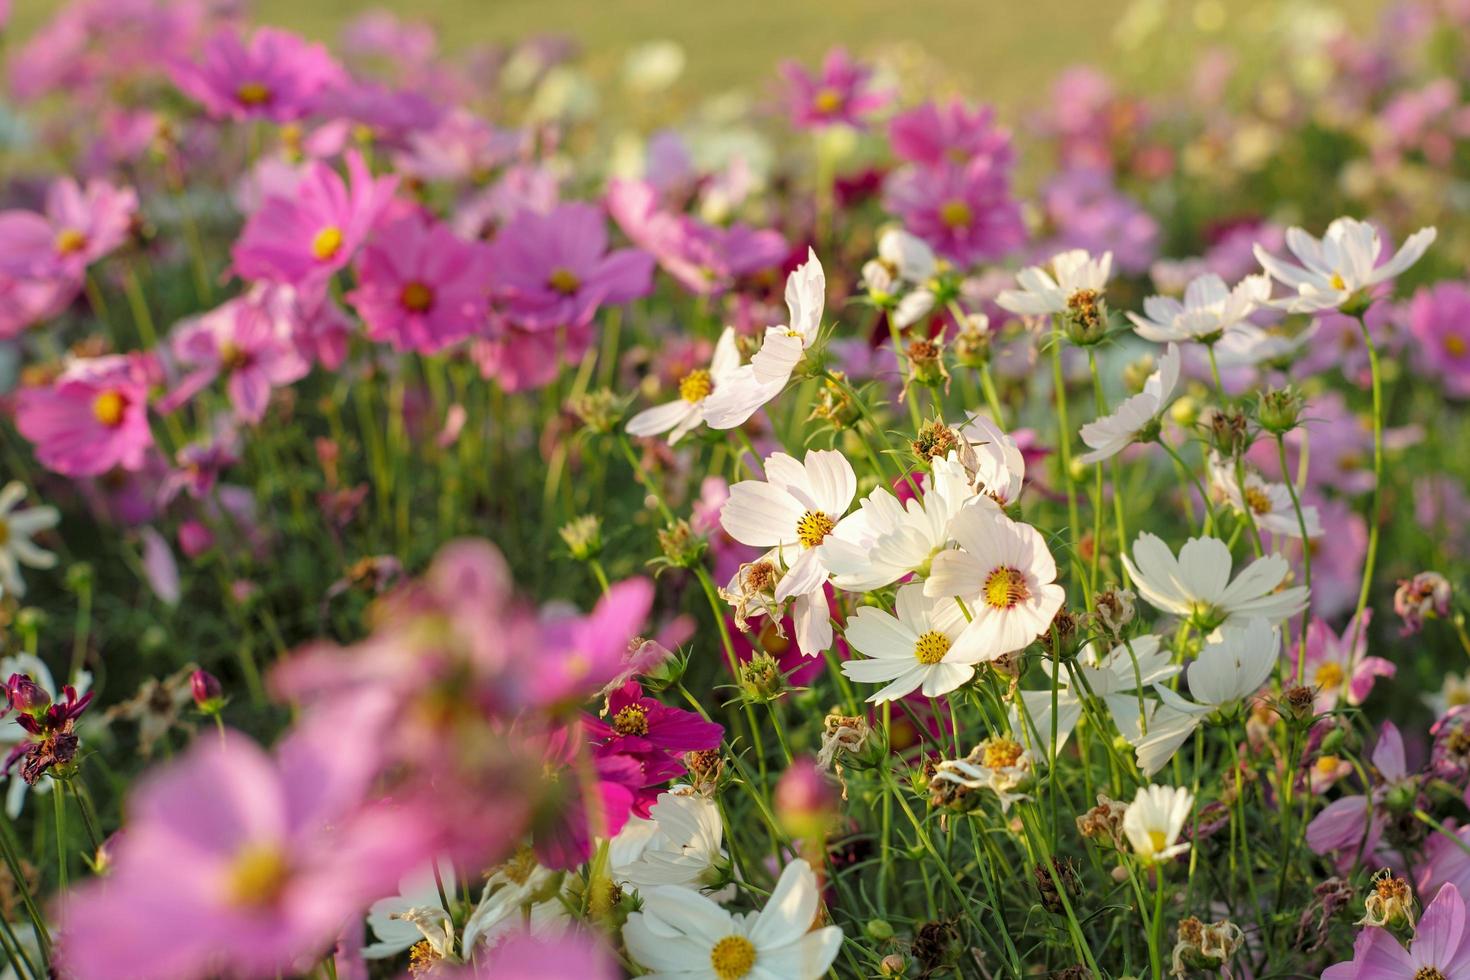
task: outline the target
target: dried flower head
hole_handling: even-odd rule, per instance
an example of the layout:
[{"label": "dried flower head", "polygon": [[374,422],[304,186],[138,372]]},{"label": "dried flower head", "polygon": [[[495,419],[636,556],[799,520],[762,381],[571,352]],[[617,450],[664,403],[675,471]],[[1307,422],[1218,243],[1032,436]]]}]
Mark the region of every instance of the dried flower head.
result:
[{"label": "dried flower head", "polygon": [[1405,925],[1412,926],[1416,918],[1413,891],[1407,879],[1396,876],[1389,868],[1383,868],[1374,874],[1371,880],[1371,888],[1364,900],[1364,916],[1357,921],[1360,925],[1392,928]]},{"label": "dried flower head", "polygon": [[1173,950],[1171,975],[1182,978],[1189,970],[1214,970],[1224,965],[1244,943],[1244,935],[1240,927],[1225,919],[1208,925],[1191,915],[1180,922],[1176,944]]}]

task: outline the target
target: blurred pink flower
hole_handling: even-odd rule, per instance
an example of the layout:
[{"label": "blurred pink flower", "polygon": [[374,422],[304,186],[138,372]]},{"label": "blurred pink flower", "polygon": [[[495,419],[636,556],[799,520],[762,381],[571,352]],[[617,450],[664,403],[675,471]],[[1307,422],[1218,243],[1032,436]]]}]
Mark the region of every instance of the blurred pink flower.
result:
[{"label": "blurred pink flower", "polygon": [[247,40],[234,28],[223,28],[208,40],[198,61],[180,60],[171,66],[170,73],[175,84],[188,96],[201,104],[211,117],[239,120],[264,119],[280,123],[302,118],[315,110],[323,94],[331,87],[345,82],[346,74],[321,44],[309,43],[289,31],[262,26]]},{"label": "blurred pink flower", "polygon": [[827,52],[819,73],[814,75],[794,60],[785,62],[780,66],[780,73],[786,84],[785,96],[792,124],[801,129],[816,129],[838,124],[862,128],[868,117],[888,104],[893,96],[890,92],[875,89],[872,84],[873,69],[852,59],[844,48],[836,47]]},{"label": "blurred pink flower", "polygon": [[[1315,618],[1309,623],[1305,651],[1306,683],[1316,689],[1316,711],[1320,714],[1332,711],[1342,698],[1351,706],[1361,705],[1368,696],[1379,677],[1392,678],[1398,670],[1395,664],[1380,657],[1367,656],[1368,628],[1373,614],[1370,607],[1347,623],[1339,636],[1323,619]],[[1288,646],[1286,657],[1291,661],[1295,655]]]},{"label": "blurred pink flower", "polygon": [[74,361],[52,385],[22,389],[17,398],[15,423],[21,434],[34,444],[38,460],[49,469],[67,476],[95,476],[118,466],[125,470],[139,470],[153,442],[148,417],[149,366],[143,357],[115,355]]},{"label": "blurred pink flower", "polygon": [[176,358],[183,365],[193,369],[159,406],[162,411],[170,411],[222,376],[237,420],[256,425],[264,418],[273,388],[288,386],[306,375],[311,367],[298,351],[289,320],[284,317],[279,297],[258,288],[245,296],[232,299],[214,310],[180,324],[170,342]]},{"label": "blurred pink flower", "polygon": [[0,211],[0,273],[39,280],[80,279],[92,263],[121,246],[127,239],[138,208],[137,194],[130,188],[119,188],[98,179],[81,186],[72,178],[59,178],[48,187],[44,214],[23,210]]},{"label": "blurred pink flower", "polygon": [[947,164],[937,167],[907,166],[891,174],[885,183],[884,206],[902,220],[907,230],[929,244],[938,253],[963,267],[999,259],[1017,249],[1027,238],[1019,204],[1011,194],[1008,162],[983,156],[962,165]]},{"label": "blurred pink flower", "polygon": [[1414,342],[1412,349],[1416,361],[1424,371],[1441,379],[1445,392],[1456,398],[1470,398],[1470,285],[1461,282],[1445,281],[1418,290],[1409,305],[1409,326]]},{"label": "blurred pink flower", "polygon": [[544,980],[551,977],[576,978],[580,980],[618,980],[622,975],[605,948],[590,935],[577,931],[550,938],[537,936],[529,932],[517,933],[500,938],[486,954],[477,957],[474,964],[456,968],[438,968],[434,975],[445,980]]},{"label": "blurred pink flower", "polygon": [[444,223],[410,216],[382,228],[369,239],[357,264],[358,286],[347,298],[363,318],[369,338],[390,343],[396,350],[432,353],[484,329],[487,325],[487,270],[483,245],[462,241]]},{"label": "blurred pink flower", "polygon": [[928,102],[894,116],[889,125],[890,140],[896,156],[913,163],[933,167],[949,164],[963,166],[978,158],[990,160],[992,167],[1009,169],[1014,163],[1015,153],[1009,132],[996,124],[994,109],[985,105],[973,106],[956,97],[945,104]]}]

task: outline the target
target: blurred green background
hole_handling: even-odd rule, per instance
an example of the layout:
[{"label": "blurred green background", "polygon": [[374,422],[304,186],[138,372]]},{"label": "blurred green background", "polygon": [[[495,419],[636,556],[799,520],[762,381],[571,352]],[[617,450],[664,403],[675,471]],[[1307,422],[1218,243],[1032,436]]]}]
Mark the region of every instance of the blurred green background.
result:
[{"label": "blurred green background", "polygon": [[[1191,65],[1211,46],[1225,43],[1248,59],[1264,37],[1281,34],[1287,24],[1324,24],[1337,17],[1359,28],[1370,24],[1385,0],[1341,0],[1330,4],[1293,0],[825,0],[743,0],[734,4],[673,0],[255,0],[254,18],[334,41],[341,26],[363,11],[382,7],[438,26],[443,46],[451,51],[475,44],[513,41],[545,32],[568,33],[583,42],[590,62],[619,60],[637,43],[668,39],[682,44],[688,59],[682,83],[694,95],[760,87],[784,57],[814,62],[831,44],[845,44],[858,53],[908,46],[938,63],[946,76],[974,97],[1012,106],[1034,102],[1060,69],[1083,61],[1108,66],[1110,72],[1154,88],[1185,77]],[[61,6],[63,0],[16,0],[15,29],[21,37]]]}]

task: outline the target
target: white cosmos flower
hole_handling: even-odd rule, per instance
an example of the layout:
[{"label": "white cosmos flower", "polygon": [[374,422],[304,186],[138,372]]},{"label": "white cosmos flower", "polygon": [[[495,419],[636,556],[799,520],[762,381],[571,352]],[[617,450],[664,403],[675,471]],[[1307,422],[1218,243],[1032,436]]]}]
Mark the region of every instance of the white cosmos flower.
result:
[{"label": "white cosmos flower", "polygon": [[1066,597],[1063,588],[1055,583],[1056,565],[1041,534],[1032,526],[1010,520],[996,509],[964,508],[951,523],[950,532],[961,548],[942,552],[932,561],[930,576],[924,583],[925,595],[932,597],[962,597],[973,618],[956,642],[953,654],[965,662],[990,661],[1025,647],[1048,627]]},{"label": "white cosmos flower", "polygon": [[1124,815],[1123,830],[1138,858],[1148,863],[1167,860],[1187,852],[1190,846],[1187,842],[1179,843],[1178,839],[1193,806],[1193,796],[1187,789],[1152,785],[1140,788]]},{"label": "white cosmos flower", "polygon": [[766,906],[758,913],[734,915],[699,893],[673,886],[655,887],[642,894],[643,910],[630,914],[622,932],[629,956],[651,972],[646,977],[687,980],[733,980],[750,976],[753,980],[816,980],[827,971],[839,952],[843,932],[837,925],[811,929],[820,901],[815,876],[806,861],[797,860],[786,866]]},{"label": "white cosmos flower", "polygon": [[[771,549],[754,561],[741,565],[720,595],[733,605],[736,626],[742,630],[747,629],[749,619],[765,615],[771,617],[780,633],[780,611],[785,599],[775,598],[790,572],[782,563],[783,548]],[[832,646],[833,636],[829,608],[824,591],[819,587],[809,592],[797,594],[791,608],[797,647],[805,656],[815,656]]]},{"label": "white cosmos flower", "polygon": [[[613,861],[613,878],[641,890],[657,886],[674,885],[701,890],[718,883],[728,862],[722,846],[723,828],[717,804],[708,798],[693,792],[663,792],[650,810],[651,820],[638,822],[651,825],[652,830],[641,843],[635,858]],[[612,852],[624,834],[620,833],[613,843]]]},{"label": "white cosmos flower", "polygon": [[[1076,667],[1096,695],[1106,704],[1117,728],[1126,737],[1136,737],[1141,731],[1138,692],[1177,675],[1183,668],[1172,663],[1171,651],[1162,647],[1159,636],[1145,635],[1129,641],[1132,649],[1121,644],[1099,657],[1097,644],[1088,644],[1079,654]],[[1074,688],[1072,676],[1065,668],[1057,672],[1057,751],[1061,749],[1082,716],[1082,695]],[[1027,712],[1040,739],[1049,741],[1051,730],[1052,690],[1021,691]],[[1044,658],[1041,670],[1049,679],[1054,665]],[[1143,702],[1143,710],[1151,715],[1156,702],[1149,699]]]},{"label": "white cosmos flower", "polygon": [[1208,467],[1210,483],[1213,492],[1236,512],[1244,514],[1248,507],[1258,529],[1275,534],[1301,539],[1302,523],[1306,524],[1306,535],[1310,538],[1321,537],[1322,531],[1318,510],[1313,506],[1302,504],[1302,520],[1298,520],[1287,484],[1268,482],[1254,469],[1244,467],[1244,487],[1237,478],[1234,466],[1212,451]]},{"label": "white cosmos flower", "polygon": [[1140,770],[1148,777],[1161,769],[1205,718],[1220,708],[1255,694],[1270,676],[1278,660],[1280,640],[1278,631],[1261,618],[1250,618],[1241,625],[1224,625],[1190,666],[1186,676],[1193,702],[1159,684],[1154,688],[1162,702],[1149,718],[1147,734],[1140,735],[1137,730],[1123,732],[1133,746]]},{"label": "white cosmos flower", "polygon": [[785,292],[790,321],[786,326],[768,326],[760,349],[753,357],[751,363],[756,381],[763,385],[778,383],[784,385],[803,356],[816,340],[825,306],[826,286],[824,270],[814,251],[809,249],[808,259],[788,276]]},{"label": "white cosmos flower", "polygon": [[1008,506],[1018,499],[1024,482],[1025,470],[1024,457],[1015,439],[1005,432],[992,420],[977,411],[969,412],[969,421],[959,430],[964,443],[956,456],[970,475],[976,491],[984,494],[1003,506]]},{"label": "white cosmos flower", "polygon": [[1102,292],[1111,274],[1112,252],[1106,252],[1096,260],[1084,250],[1077,249],[1057,254],[1050,261],[1052,274],[1037,266],[1024,268],[1016,275],[1020,289],[1002,291],[996,298],[997,304],[1007,311],[1025,316],[1044,316],[1064,312],[1071,297],[1084,290]]},{"label": "white cosmos flower", "polygon": [[1308,326],[1293,335],[1287,335],[1278,331],[1265,329],[1249,323],[1241,323],[1224,336],[1214,349],[1221,368],[1249,366],[1291,358],[1312,340],[1321,326],[1321,321],[1315,318]]},{"label": "white cosmos flower", "polygon": [[35,545],[31,538],[39,531],[55,527],[59,521],[59,511],[53,506],[40,506],[18,511],[14,508],[26,495],[26,487],[20,481],[12,481],[0,489],[0,584],[6,592],[19,598],[24,596],[26,588],[18,566],[23,564],[32,568],[47,569],[54,567],[57,561],[56,555]]},{"label": "white cosmos flower", "polygon": [[936,697],[951,692],[972,678],[978,656],[955,651],[954,643],[969,625],[955,599],[925,597],[923,585],[916,583],[900,587],[895,600],[896,617],[875,606],[862,606],[849,619],[843,635],[852,647],[870,659],[843,661],[842,673],[860,683],[888,683],[866,700],[871,703],[897,700],[919,688],[926,697]]},{"label": "white cosmos flower", "polygon": [[[388,958],[406,950],[425,938],[419,927],[403,916],[417,909],[437,909],[443,912],[437,884],[432,866],[404,877],[399,881],[399,894],[374,902],[368,910],[367,923],[377,941],[364,946],[361,951],[363,957],[370,959]],[[447,895],[454,895],[456,885],[451,863],[440,862],[441,876]]]},{"label": "white cosmos flower", "polygon": [[1145,316],[1127,313],[1140,337],[1158,343],[1196,341],[1212,344],[1236,328],[1256,309],[1269,300],[1272,288],[1269,277],[1259,274],[1246,277],[1231,290],[1217,274],[1208,273],[1192,280],[1186,288],[1183,301],[1170,297],[1154,295],[1144,299]]},{"label": "white cosmos flower", "polygon": [[880,486],[860,502],[858,510],[841,521],[838,529],[819,547],[819,559],[832,574],[834,586],[850,592],[867,592],[890,584],[912,573],[927,575],[932,558],[950,543],[949,525],[953,517],[965,506],[991,502],[978,494],[953,453],[948,459],[934,459],[923,494],[902,503],[888,490]]},{"label": "white cosmos flower", "polygon": [[528,927],[531,934],[544,937],[559,935],[570,929],[572,921],[563,903],[554,895],[544,895],[558,874],[540,865],[530,850],[524,848],[487,878],[479,903],[464,926],[461,945],[466,961],[482,951],[493,947],[497,939],[514,930]]},{"label": "white cosmos flower", "polygon": [[1290,571],[1289,563],[1277,553],[1254,560],[1231,582],[1232,558],[1227,544],[1213,537],[1188,539],[1177,559],[1159,537],[1144,531],[1135,541],[1132,558],[1123,555],[1124,563],[1141,596],[1158,610],[1195,620],[1202,628],[1211,629],[1224,623],[1258,616],[1272,623],[1281,622],[1305,608],[1309,591],[1304,586],[1277,590]]},{"label": "white cosmos flower", "polygon": [[1123,450],[1153,425],[1169,405],[1180,372],[1180,353],[1177,345],[1170,342],[1156,370],[1146,380],[1142,391],[1124,400],[1113,413],[1083,425],[1079,431],[1080,439],[1093,450],[1079,457],[1079,462],[1088,465],[1108,459]]},{"label": "white cosmos flower", "polygon": [[1297,294],[1275,303],[1288,311],[1308,313],[1340,307],[1362,291],[1397,277],[1419,260],[1436,237],[1436,228],[1422,228],[1407,239],[1399,250],[1383,265],[1376,264],[1384,246],[1373,224],[1348,217],[1340,217],[1332,222],[1320,240],[1298,227],[1287,229],[1286,244],[1301,265],[1282,261],[1256,243],[1253,253],[1266,272]]},{"label": "white cosmos flower", "polygon": [[901,330],[927,315],[934,306],[935,297],[929,285],[938,268],[934,251],[923,240],[901,229],[889,229],[880,236],[877,258],[864,264],[862,272],[865,286],[873,296],[890,299],[905,285],[914,287],[902,296],[890,314],[895,327]]},{"label": "white cosmos flower", "polygon": [[[734,328],[726,327],[718,340],[708,369],[696,369],[685,375],[678,384],[679,399],[640,412],[627,421],[626,430],[630,435],[644,437],[669,432],[668,441],[671,445],[709,419],[712,413],[718,422],[740,411],[746,412],[741,422],[777,393],[773,390],[768,397],[764,386],[747,383],[752,369],[740,366]],[[729,387],[731,394],[716,402],[714,395]],[[708,411],[711,404],[721,411],[715,413]]]}]

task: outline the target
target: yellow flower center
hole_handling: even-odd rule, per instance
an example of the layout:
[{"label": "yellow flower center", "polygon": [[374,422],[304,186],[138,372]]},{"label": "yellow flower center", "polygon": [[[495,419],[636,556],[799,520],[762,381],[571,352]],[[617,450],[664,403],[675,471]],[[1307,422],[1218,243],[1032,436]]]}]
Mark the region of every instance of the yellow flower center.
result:
[{"label": "yellow flower center", "polygon": [[824,87],[815,94],[813,102],[818,111],[829,114],[838,111],[843,105],[843,97],[840,91],[832,87]]},{"label": "yellow flower center", "polygon": [[1247,486],[1243,494],[1245,502],[1252,512],[1259,515],[1270,513],[1272,509],[1272,504],[1269,496],[1264,489],[1258,486]]},{"label": "yellow flower center", "polygon": [[502,874],[517,885],[524,885],[538,866],[534,851],[530,847],[522,845],[509,860],[494,870]]},{"label": "yellow flower center", "polygon": [[1414,976],[1414,980],[1447,980],[1446,975],[1434,966],[1425,966],[1416,971]]},{"label": "yellow flower center", "polygon": [[996,609],[1010,609],[1029,598],[1030,594],[1025,577],[1019,570],[1008,566],[1002,566],[993,570],[986,579],[982,592],[983,598],[987,605]]},{"label": "yellow flower center", "polygon": [[647,718],[647,710],[639,705],[628,705],[618,711],[613,717],[613,728],[621,735],[647,736],[649,729]]},{"label": "yellow flower center", "polygon": [[76,254],[84,250],[88,242],[86,235],[77,228],[65,228],[58,233],[55,240],[55,248],[58,253],[63,256]]},{"label": "yellow flower center", "polygon": [[119,392],[112,390],[107,390],[97,396],[92,406],[94,418],[103,425],[110,428],[116,427],[122,423],[126,406],[125,398]]},{"label": "yellow flower center", "polygon": [[330,225],[323,228],[316,233],[311,242],[311,252],[318,261],[327,261],[335,257],[343,246],[344,236],[342,231],[338,226]]},{"label": "yellow flower center", "polygon": [[279,897],[289,878],[289,870],[285,857],[278,848],[271,845],[251,845],[242,850],[235,859],[229,871],[228,892],[230,902],[242,906],[258,906],[269,905]]},{"label": "yellow flower center", "polygon": [[1331,774],[1337,769],[1340,760],[1337,756],[1328,754],[1320,755],[1315,763],[1315,767],[1319,774],[1326,776]]},{"label": "yellow flower center", "polygon": [[833,529],[835,525],[834,519],[822,512],[814,511],[807,511],[799,519],[796,526],[797,536],[799,541],[803,547],[808,548],[814,547],[822,543],[825,538]]},{"label": "yellow flower center", "polygon": [[1335,690],[1340,687],[1344,679],[1344,670],[1336,663],[1329,662],[1318,666],[1314,676],[1314,682],[1317,687],[1328,690]]},{"label": "yellow flower center", "polygon": [[226,340],[219,343],[219,356],[222,367],[228,371],[236,370],[244,365],[247,359],[245,352],[232,341]]},{"label": "yellow flower center", "polygon": [[414,281],[403,286],[400,296],[400,302],[403,308],[411,312],[426,313],[434,304],[434,292],[428,285],[422,282]]},{"label": "yellow flower center", "polygon": [[574,295],[580,289],[581,283],[577,275],[564,267],[558,267],[552,271],[547,281],[548,286],[554,291],[565,296]]},{"label": "yellow flower center", "polygon": [[951,229],[970,227],[973,219],[973,213],[969,205],[964,201],[956,199],[944,203],[940,209],[939,214],[942,224]]},{"label": "yellow flower center", "polygon": [[1155,854],[1164,850],[1168,843],[1166,835],[1164,831],[1155,829],[1148,831],[1148,838],[1150,845],[1150,852]]},{"label": "yellow flower center", "polygon": [[747,938],[737,935],[730,935],[721,939],[711,948],[710,959],[713,972],[722,980],[737,980],[746,976],[754,967],[757,954],[756,948]]},{"label": "yellow flower center", "polygon": [[1330,285],[1336,290],[1345,290],[1347,287],[1344,279],[1340,273],[1334,272],[1330,279]]},{"label": "yellow flower center", "polygon": [[436,970],[442,959],[438,952],[426,938],[418,942],[411,947],[409,951],[408,975],[415,980],[430,977]]},{"label": "yellow flower center", "polygon": [[0,546],[3,546],[9,542],[10,538],[10,529],[8,521],[0,517]]},{"label": "yellow flower center", "polygon": [[692,404],[699,403],[712,392],[712,380],[710,372],[704,369],[696,369],[683,377],[679,383],[679,394],[683,400]]},{"label": "yellow flower center", "polygon": [[1470,342],[1464,337],[1457,334],[1450,334],[1444,338],[1443,345],[1445,352],[1451,356],[1456,358],[1465,356],[1470,350]]},{"label": "yellow flower center", "polygon": [[951,648],[951,640],[943,634],[936,631],[930,630],[919,636],[914,649],[914,656],[919,663],[930,665],[940,662]]},{"label": "yellow flower center", "polygon": [[985,767],[992,770],[1008,768],[1015,765],[1022,754],[1023,748],[1017,741],[1007,738],[996,738],[988,741],[984,748],[983,761]]},{"label": "yellow flower center", "polygon": [[254,81],[248,81],[238,86],[236,92],[236,98],[242,104],[248,106],[258,106],[266,104],[271,98],[271,89],[263,83]]}]

